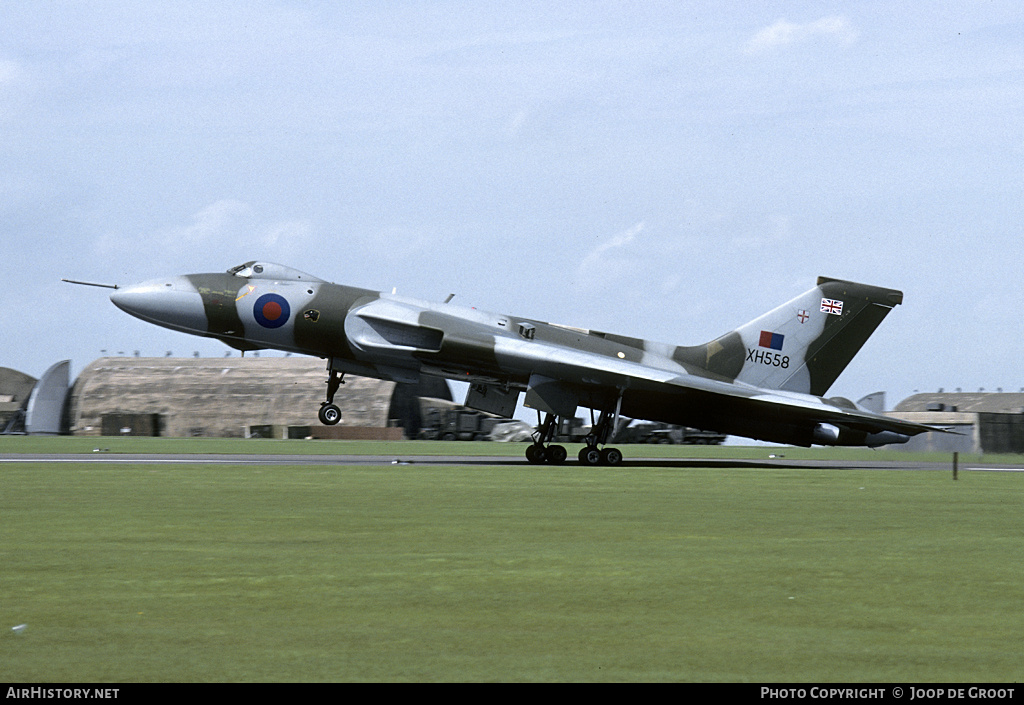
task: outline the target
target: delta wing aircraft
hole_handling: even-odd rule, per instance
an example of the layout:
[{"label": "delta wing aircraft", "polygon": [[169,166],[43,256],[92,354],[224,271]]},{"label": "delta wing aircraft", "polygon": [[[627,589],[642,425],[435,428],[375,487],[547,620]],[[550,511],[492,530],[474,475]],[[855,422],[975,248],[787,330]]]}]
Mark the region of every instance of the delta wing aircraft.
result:
[{"label": "delta wing aircraft", "polygon": [[215,338],[239,350],[277,349],[327,359],[327,393],[318,414],[322,424],[338,424],[342,414],[333,401],[346,373],[409,383],[427,374],[470,383],[465,406],[510,417],[523,391],[525,405],[545,415],[526,454],[531,463],[565,462],[567,449],[552,443],[559,417],[573,417],[580,406],[598,415],[578,457],[581,463],[615,465],[622,461],[621,451],[606,445],[621,415],[795,445],[877,446],[905,442],[915,434],[942,429],[886,417],[841,398],[823,398],[828,389],[891,309],[902,302],[901,291],[821,277],[811,290],[703,346],[678,346],[478,310],[448,302],[436,303],[332,283],[279,264],[251,261],[221,273],[173,276],[115,289],[110,298],[117,307],[145,321],[185,333]]}]

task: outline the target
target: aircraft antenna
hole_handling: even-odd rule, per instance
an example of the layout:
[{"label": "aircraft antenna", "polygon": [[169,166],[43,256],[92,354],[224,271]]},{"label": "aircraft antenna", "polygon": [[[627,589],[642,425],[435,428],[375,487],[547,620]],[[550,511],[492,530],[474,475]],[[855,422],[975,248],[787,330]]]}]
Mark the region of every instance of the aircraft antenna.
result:
[{"label": "aircraft antenna", "polygon": [[61,281],[78,285],[81,285],[97,287],[114,289],[118,289],[120,287],[115,284],[108,284],[89,282],[67,279],[62,277]]}]

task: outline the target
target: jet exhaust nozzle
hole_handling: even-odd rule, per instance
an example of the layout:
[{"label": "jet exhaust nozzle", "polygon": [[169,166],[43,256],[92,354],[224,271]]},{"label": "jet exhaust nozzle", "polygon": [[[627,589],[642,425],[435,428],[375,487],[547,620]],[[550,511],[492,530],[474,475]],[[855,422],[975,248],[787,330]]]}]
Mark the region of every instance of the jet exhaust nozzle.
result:
[{"label": "jet exhaust nozzle", "polygon": [[883,431],[872,433],[868,433],[825,423],[819,423],[812,433],[812,441],[818,445],[841,446],[867,446],[873,448],[885,445],[906,443],[911,437],[907,435],[892,431]]},{"label": "jet exhaust nozzle", "polygon": [[868,434],[863,445],[874,448],[884,445],[893,444],[902,444],[910,441],[910,436],[892,431],[884,431],[876,433]]}]

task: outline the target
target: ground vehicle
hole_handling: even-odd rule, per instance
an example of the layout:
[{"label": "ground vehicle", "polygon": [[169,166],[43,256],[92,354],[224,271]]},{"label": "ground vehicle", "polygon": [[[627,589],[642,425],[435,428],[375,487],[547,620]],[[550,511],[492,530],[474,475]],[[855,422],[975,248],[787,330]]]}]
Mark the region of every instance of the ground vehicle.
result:
[{"label": "ground vehicle", "polygon": [[[728,437],[724,434],[687,427],[655,422],[634,421],[624,418],[623,423],[613,436],[614,442],[624,444],[637,444],[641,443],[668,444],[719,445]],[[584,424],[581,418],[560,419],[556,436],[557,441],[564,443],[581,443],[592,428]]]},{"label": "ground vehicle", "polygon": [[529,440],[531,430],[525,423],[492,415],[459,405],[440,405],[435,402],[424,409],[418,438],[426,440],[510,440]]},{"label": "ground vehicle", "polygon": [[717,445],[723,443],[727,436],[723,434],[693,428],[653,422],[638,422],[630,425],[626,428],[621,430],[616,437],[617,442],[624,443],[681,444],[706,445]]}]

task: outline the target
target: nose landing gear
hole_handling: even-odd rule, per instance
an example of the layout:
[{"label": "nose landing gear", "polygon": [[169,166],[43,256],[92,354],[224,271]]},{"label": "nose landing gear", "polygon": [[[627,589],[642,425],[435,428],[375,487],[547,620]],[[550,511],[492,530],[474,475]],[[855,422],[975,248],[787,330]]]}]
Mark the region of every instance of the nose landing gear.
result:
[{"label": "nose landing gear", "polygon": [[333,403],[335,395],[340,385],[344,383],[344,373],[334,369],[332,364],[329,361],[328,366],[327,392],[326,401],[322,402],[318,415],[320,422],[325,425],[336,425],[342,420],[342,414],[340,408]]},{"label": "nose landing gear", "polygon": [[342,415],[339,407],[331,403],[323,402],[318,413],[318,417],[321,423],[325,425],[335,425],[340,422]]}]

